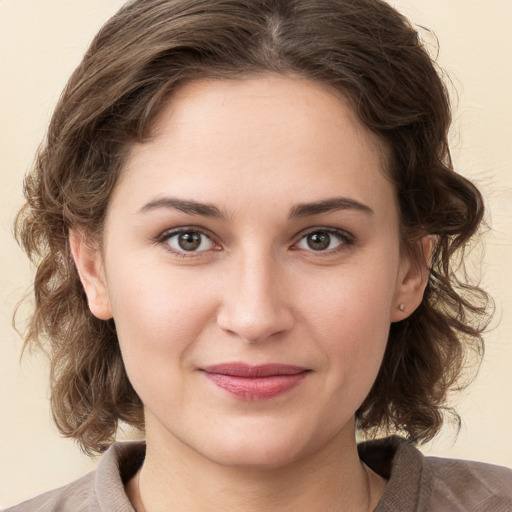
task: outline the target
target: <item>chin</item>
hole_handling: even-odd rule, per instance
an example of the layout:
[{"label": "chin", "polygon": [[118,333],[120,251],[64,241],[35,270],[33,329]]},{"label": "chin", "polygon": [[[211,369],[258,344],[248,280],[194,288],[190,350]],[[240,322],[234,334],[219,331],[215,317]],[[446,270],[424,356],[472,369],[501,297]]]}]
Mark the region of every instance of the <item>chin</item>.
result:
[{"label": "chin", "polygon": [[262,425],[257,429],[246,428],[241,432],[233,432],[228,435],[224,433],[216,439],[210,439],[207,445],[199,446],[197,451],[214,463],[227,467],[257,470],[272,470],[281,468],[294,463],[321,449],[322,443],[318,437],[309,436],[304,428],[286,429],[283,425],[280,429],[270,427],[266,428]]},{"label": "chin", "polygon": [[239,446],[230,445],[226,450],[216,450],[208,456],[211,461],[219,465],[227,467],[252,470],[273,470],[281,468],[296,462],[300,457],[300,452],[296,446],[291,446],[287,443],[272,443],[265,446],[255,445],[246,442]]}]

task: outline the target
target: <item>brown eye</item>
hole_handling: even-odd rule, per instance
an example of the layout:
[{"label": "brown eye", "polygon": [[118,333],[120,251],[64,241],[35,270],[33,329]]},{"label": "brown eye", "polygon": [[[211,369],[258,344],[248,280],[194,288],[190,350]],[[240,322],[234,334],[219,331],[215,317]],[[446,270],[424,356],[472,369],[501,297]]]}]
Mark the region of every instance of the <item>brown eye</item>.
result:
[{"label": "brown eye", "polygon": [[186,233],[181,233],[178,237],[178,244],[180,248],[186,251],[193,251],[199,248],[201,244],[202,238],[202,234],[195,232],[190,232]]},{"label": "brown eye", "polygon": [[215,245],[211,239],[205,234],[199,231],[183,231],[179,232],[171,233],[165,238],[165,243],[169,246],[171,250],[177,253],[194,252],[201,252],[213,249]]},{"label": "brown eye", "polygon": [[317,229],[302,236],[296,246],[298,248],[304,250],[318,252],[325,252],[327,253],[353,244],[353,240],[350,235],[349,235],[343,231],[335,229]]},{"label": "brown eye", "polygon": [[331,242],[331,236],[328,232],[322,231],[318,231],[307,235],[307,244],[309,248],[313,250],[318,251],[324,250],[328,248]]}]

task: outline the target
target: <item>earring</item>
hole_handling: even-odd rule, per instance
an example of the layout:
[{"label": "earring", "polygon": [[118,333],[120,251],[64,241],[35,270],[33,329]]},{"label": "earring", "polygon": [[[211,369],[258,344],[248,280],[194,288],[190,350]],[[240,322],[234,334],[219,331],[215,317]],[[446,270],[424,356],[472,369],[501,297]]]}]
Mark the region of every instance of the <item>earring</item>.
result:
[{"label": "earring", "polygon": [[405,305],[404,303],[400,303],[398,307],[399,310],[403,312],[405,311]]}]

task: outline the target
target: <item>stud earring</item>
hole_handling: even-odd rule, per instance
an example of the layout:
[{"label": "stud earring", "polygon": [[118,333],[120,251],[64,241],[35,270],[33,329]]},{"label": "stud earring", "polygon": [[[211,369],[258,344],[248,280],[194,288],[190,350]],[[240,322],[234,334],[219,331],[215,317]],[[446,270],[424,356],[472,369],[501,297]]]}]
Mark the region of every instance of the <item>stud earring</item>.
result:
[{"label": "stud earring", "polygon": [[404,303],[400,303],[398,307],[399,310],[403,312],[405,311],[405,305]]}]

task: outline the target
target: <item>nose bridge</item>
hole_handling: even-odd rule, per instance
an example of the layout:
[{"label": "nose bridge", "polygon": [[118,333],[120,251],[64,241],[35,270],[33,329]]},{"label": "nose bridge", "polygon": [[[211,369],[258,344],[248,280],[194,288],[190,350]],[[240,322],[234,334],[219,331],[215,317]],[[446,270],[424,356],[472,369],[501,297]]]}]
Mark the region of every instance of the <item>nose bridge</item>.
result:
[{"label": "nose bridge", "polygon": [[290,329],[293,324],[293,315],[288,301],[290,297],[286,290],[285,275],[277,257],[270,250],[254,249],[240,250],[238,255],[234,256],[225,279],[223,303],[218,319],[220,327],[237,335],[247,341],[259,341]]}]

